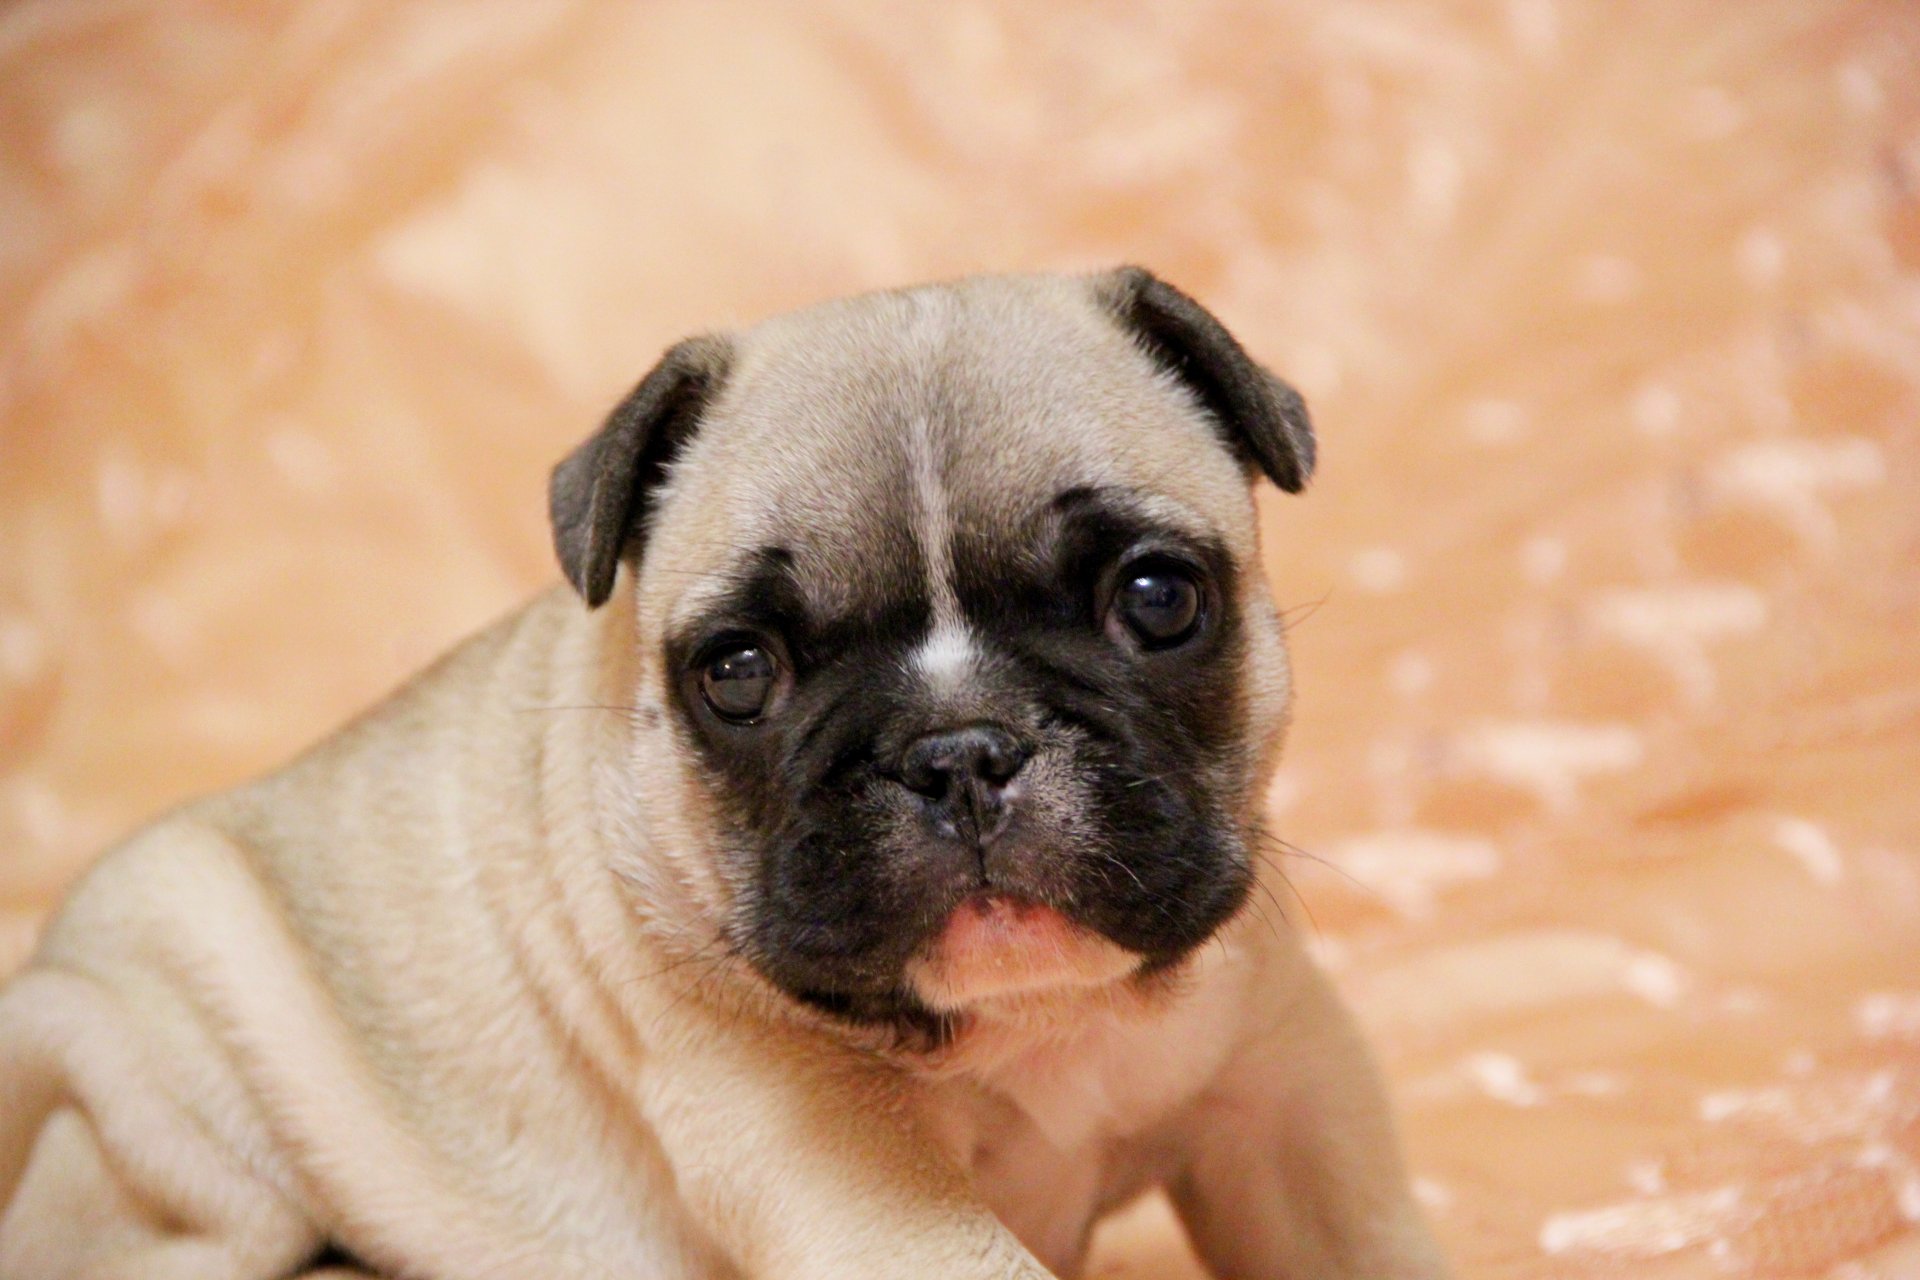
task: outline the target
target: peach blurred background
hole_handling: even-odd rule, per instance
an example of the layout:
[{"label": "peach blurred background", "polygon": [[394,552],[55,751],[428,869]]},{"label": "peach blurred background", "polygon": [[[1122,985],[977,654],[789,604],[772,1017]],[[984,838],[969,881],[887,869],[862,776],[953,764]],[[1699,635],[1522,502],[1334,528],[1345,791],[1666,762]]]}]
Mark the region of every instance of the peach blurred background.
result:
[{"label": "peach blurred background", "polygon": [[[244,778],[313,739],[463,634],[555,579],[543,519],[544,473],[674,337],[853,290],[969,271],[1143,262],[1203,297],[1316,407],[1325,468],[1306,499],[1267,502],[1270,572],[1297,616],[1298,730],[1270,800],[1301,857],[1294,915],[1356,1003],[1393,1075],[1423,1198],[1468,1277],[1920,1277],[1920,7],[1896,2],[1068,4],[162,3],[15,0],[0,20],[0,973],[18,962],[59,891],[100,847],[170,803]],[[1196,1275],[1162,1209],[1150,1203],[1107,1234],[1099,1275]]]}]

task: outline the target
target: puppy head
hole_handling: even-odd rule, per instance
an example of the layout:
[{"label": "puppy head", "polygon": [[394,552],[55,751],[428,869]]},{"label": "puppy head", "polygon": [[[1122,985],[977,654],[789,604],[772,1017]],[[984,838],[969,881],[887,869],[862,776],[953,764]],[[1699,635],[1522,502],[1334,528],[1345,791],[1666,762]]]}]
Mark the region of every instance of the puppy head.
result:
[{"label": "puppy head", "polygon": [[640,706],[660,705],[657,740],[638,753],[650,803],[718,863],[719,900],[705,904],[734,948],[790,996],[849,1018],[914,1026],[996,1000],[1121,980],[1175,966],[1239,910],[1253,881],[1250,829],[1257,788],[1284,726],[1289,682],[1279,623],[1257,564],[1251,477],[1297,492],[1313,467],[1313,438],[1297,394],[1253,364],[1218,322],[1189,298],[1139,269],[1088,277],[995,277],[853,298],[676,347],[554,476],[551,504],[561,564],[590,607],[631,589]]}]

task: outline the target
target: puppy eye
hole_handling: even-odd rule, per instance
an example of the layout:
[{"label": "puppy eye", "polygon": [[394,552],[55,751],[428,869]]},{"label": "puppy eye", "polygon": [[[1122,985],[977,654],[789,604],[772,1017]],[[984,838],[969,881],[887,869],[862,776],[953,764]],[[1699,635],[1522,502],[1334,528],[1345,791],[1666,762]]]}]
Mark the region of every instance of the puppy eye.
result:
[{"label": "puppy eye", "polygon": [[1148,649],[1170,648],[1188,640],[1198,628],[1201,610],[1201,589],[1192,574],[1181,566],[1160,562],[1139,562],[1121,572],[1111,612]]},{"label": "puppy eye", "polygon": [[777,670],[774,658],[765,648],[751,644],[741,644],[718,652],[708,659],[700,675],[701,693],[709,708],[723,720],[742,724],[752,722],[763,714],[772,696]]}]

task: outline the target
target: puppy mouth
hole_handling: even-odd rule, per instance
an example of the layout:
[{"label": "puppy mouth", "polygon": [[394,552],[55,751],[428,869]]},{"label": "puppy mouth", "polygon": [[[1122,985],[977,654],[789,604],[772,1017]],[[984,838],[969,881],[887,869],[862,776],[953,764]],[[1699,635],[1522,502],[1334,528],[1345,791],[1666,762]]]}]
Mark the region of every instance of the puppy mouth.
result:
[{"label": "puppy mouth", "polygon": [[1034,994],[1044,991],[1104,986],[1138,971],[1144,959],[1043,903],[1012,894],[988,890],[966,897],[947,916],[928,943],[911,959],[904,974],[909,988],[932,1011],[950,1014],[987,1000]]}]

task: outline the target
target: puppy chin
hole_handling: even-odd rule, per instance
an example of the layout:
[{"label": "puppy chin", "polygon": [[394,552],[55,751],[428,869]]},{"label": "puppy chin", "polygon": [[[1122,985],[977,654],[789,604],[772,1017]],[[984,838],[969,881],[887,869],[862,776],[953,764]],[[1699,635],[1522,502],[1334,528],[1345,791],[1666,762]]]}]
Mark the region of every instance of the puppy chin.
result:
[{"label": "puppy chin", "polygon": [[1104,986],[1130,976],[1140,968],[1143,959],[1044,905],[1002,895],[983,895],[968,899],[955,909],[933,941],[909,965],[905,976],[913,992],[928,1008],[941,1013],[959,1012],[988,1000]]}]

